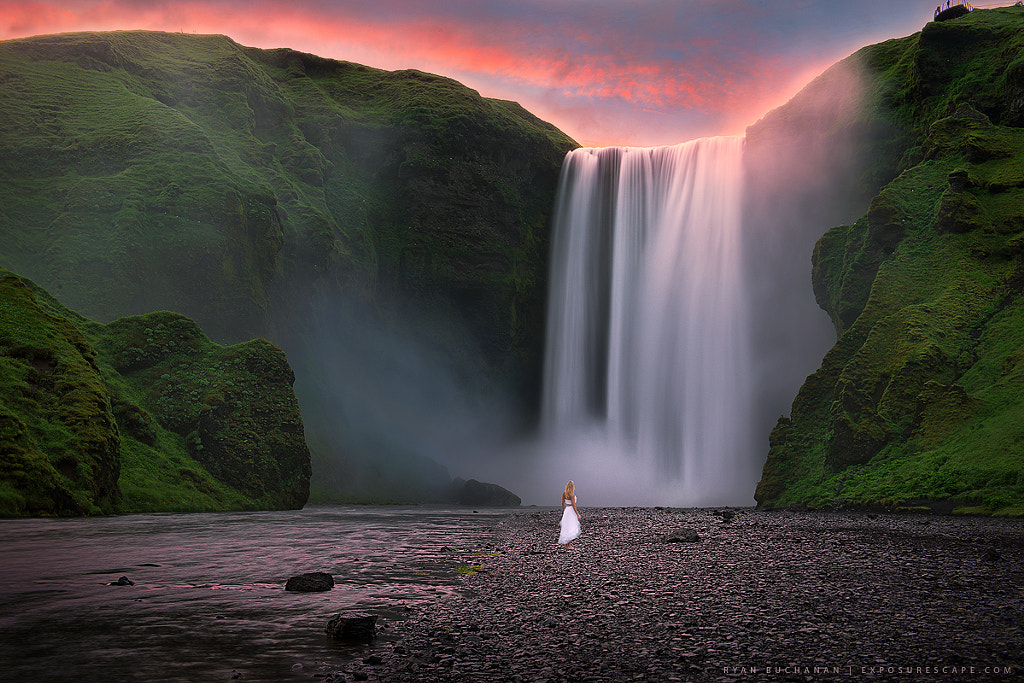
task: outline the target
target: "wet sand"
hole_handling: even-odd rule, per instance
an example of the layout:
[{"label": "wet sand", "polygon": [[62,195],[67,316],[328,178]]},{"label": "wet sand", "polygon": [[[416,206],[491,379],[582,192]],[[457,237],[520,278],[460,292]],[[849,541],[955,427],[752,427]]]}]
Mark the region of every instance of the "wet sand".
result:
[{"label": "wet sand", "polygon": [[[762,681],[1024,681],[1024,521],[931,515],[733,510],[731,519],[720,510],[636,509],[583,509],[583,533],[570,550],[556,545],[558,510],[517,511],[502,519],[476,547],[456,549],[463,564],[464,593],[414,608],[404,618],[380,620],[374,644],[339,649],[339,658],[315,674],[324,681]],[[696,532],[697,541],[667,542],[664,538],[675,531]]]}]

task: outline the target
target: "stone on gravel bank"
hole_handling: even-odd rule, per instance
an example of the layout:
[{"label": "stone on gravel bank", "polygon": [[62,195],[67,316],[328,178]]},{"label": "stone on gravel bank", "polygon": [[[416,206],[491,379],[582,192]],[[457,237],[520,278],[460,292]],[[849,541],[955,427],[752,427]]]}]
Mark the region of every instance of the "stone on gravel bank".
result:
[{"label": "stone on gravel bank", "polygon": [[[335,640],[368,641],[373,640],[376,635],[376,615],[365,613],[350,613],[348,614],[338,614],[327,622],[326,631],[328,636]],[[363,662],[378,663],[382,660],[379,655],[374,655]]]},{"label": "stone on gravel bank", "polygon": [[682,529],[671,532],[664,538],[665,542],[673,543],[684,542],[699,542],[700,538],[697,532],[692,529]]}]

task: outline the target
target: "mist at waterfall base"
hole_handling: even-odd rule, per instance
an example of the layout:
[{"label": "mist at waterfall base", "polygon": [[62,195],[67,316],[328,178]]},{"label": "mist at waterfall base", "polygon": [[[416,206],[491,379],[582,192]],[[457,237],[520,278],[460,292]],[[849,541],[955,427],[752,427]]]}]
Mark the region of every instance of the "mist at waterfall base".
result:
[{"label": "mist at waterfall base", "polygon": [[[748,129],[746,138],[708,138],[670,147],[581,149],[570,152],[563,167],[551,236],[550,289],[540,432],[531,435],[517,431],[523,420],[503,392],[464,364],[465,348],[456,362],[437,345],[413,331],[372,325],[324,304],[322,332],[307,353],[305,379],[296,382],[314,458],[314,482],[324,476],[322,462],[342,463],[329,476],[353,490],[375,488],[374,471],[404,476],[410,499],[421,496],[425,478],[435,487],[452,476],[496,483],[520,495],[524,504],[555,505],[567,479],[575,480],[581,506],[684,506],[750,505],[768,448],[768,434],[836,338],[828,315],[817,306],[811,284],[811,254],[816,241],[828,228],[857,220],[876,191],[863,183],[865,136],[889,133],[864,129],[856,106],[861,90],[856,70],[841,62],[794,99],[798,114],[764,119]],[[344,432],[342,449],[331,444],[330,434]],[[472,337],[455,330],[450,339]]]},{"label": "mist at waterfall base", "polygon": [[411,316],[396,316],[386,321],[362,302],[330,295],[314,305],[310,329],[293,339],[286,350],[296,369],[295,389],[301,408],[313,462],[311,501],[389,503],[446,502],[453,476],[468,479],[476,476],[473,463],[509,440],[516,411],[508,405],[506,395],[488,379],[482,352],[472,344],[473,335],[445,319],[446,340],[429,333],[442,328],[438,321],[410,320]]}]

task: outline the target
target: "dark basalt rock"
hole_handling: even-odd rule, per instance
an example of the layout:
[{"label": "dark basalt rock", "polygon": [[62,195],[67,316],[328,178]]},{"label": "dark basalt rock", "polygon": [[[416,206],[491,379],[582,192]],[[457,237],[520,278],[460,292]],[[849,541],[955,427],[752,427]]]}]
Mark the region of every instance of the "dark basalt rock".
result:
[{"label": "dark basalt rock", "polygon": [[286,583],[285,590],[299,592],[321,592],[331,590],[335,584],[333,577],[330,574],[322,572],[311,572],[289,578]]},{"label": "dark basalt rock", "polygon": [[131,586],[135,583],[126,576],[121,576],[117,581],[111,582],[106,585],[110,586]]},{"label": "dark basalt rock", "polygon": [[664,537],[664,542],[668,543],[691,542],[698,542],[701,540],[697,532],[692,529],[680,529],[670,533]]},{"label": "dark basalt rock", "polygon": [[365,641],[374,640],[376,633],[375,623],[377,616],[366,613],[353,613],[349,614],[339,614],[327,621],[326,633],[332,640],[350,640]]},{"label": "dark basalt rock", "polygon": [[518,507],[522,504],[520,497],[498,485],[479,481],[472,479],[465,481],[458,478],[453,481],[452,488],[452,498],[461,505],[468,505],[490,507]]}]

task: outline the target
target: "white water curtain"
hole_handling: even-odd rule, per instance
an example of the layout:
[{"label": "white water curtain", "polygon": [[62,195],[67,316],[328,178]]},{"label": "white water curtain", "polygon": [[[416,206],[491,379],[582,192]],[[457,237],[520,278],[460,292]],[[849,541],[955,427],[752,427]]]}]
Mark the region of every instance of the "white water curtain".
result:
[{"label": "white water curtain", "polygon": [[750,477],[738,476],[737,468],[750,461],[749,419],[751,395],[750,348],[742,264],[742,138],[721,137],[698,140],[671,147],[579,149],[567,155],[556,208],[542,418],[549,433],[597,425],[628,448],[650,477],[670,480],[684,503],[733,498],[739,489],[749,499]]}]

